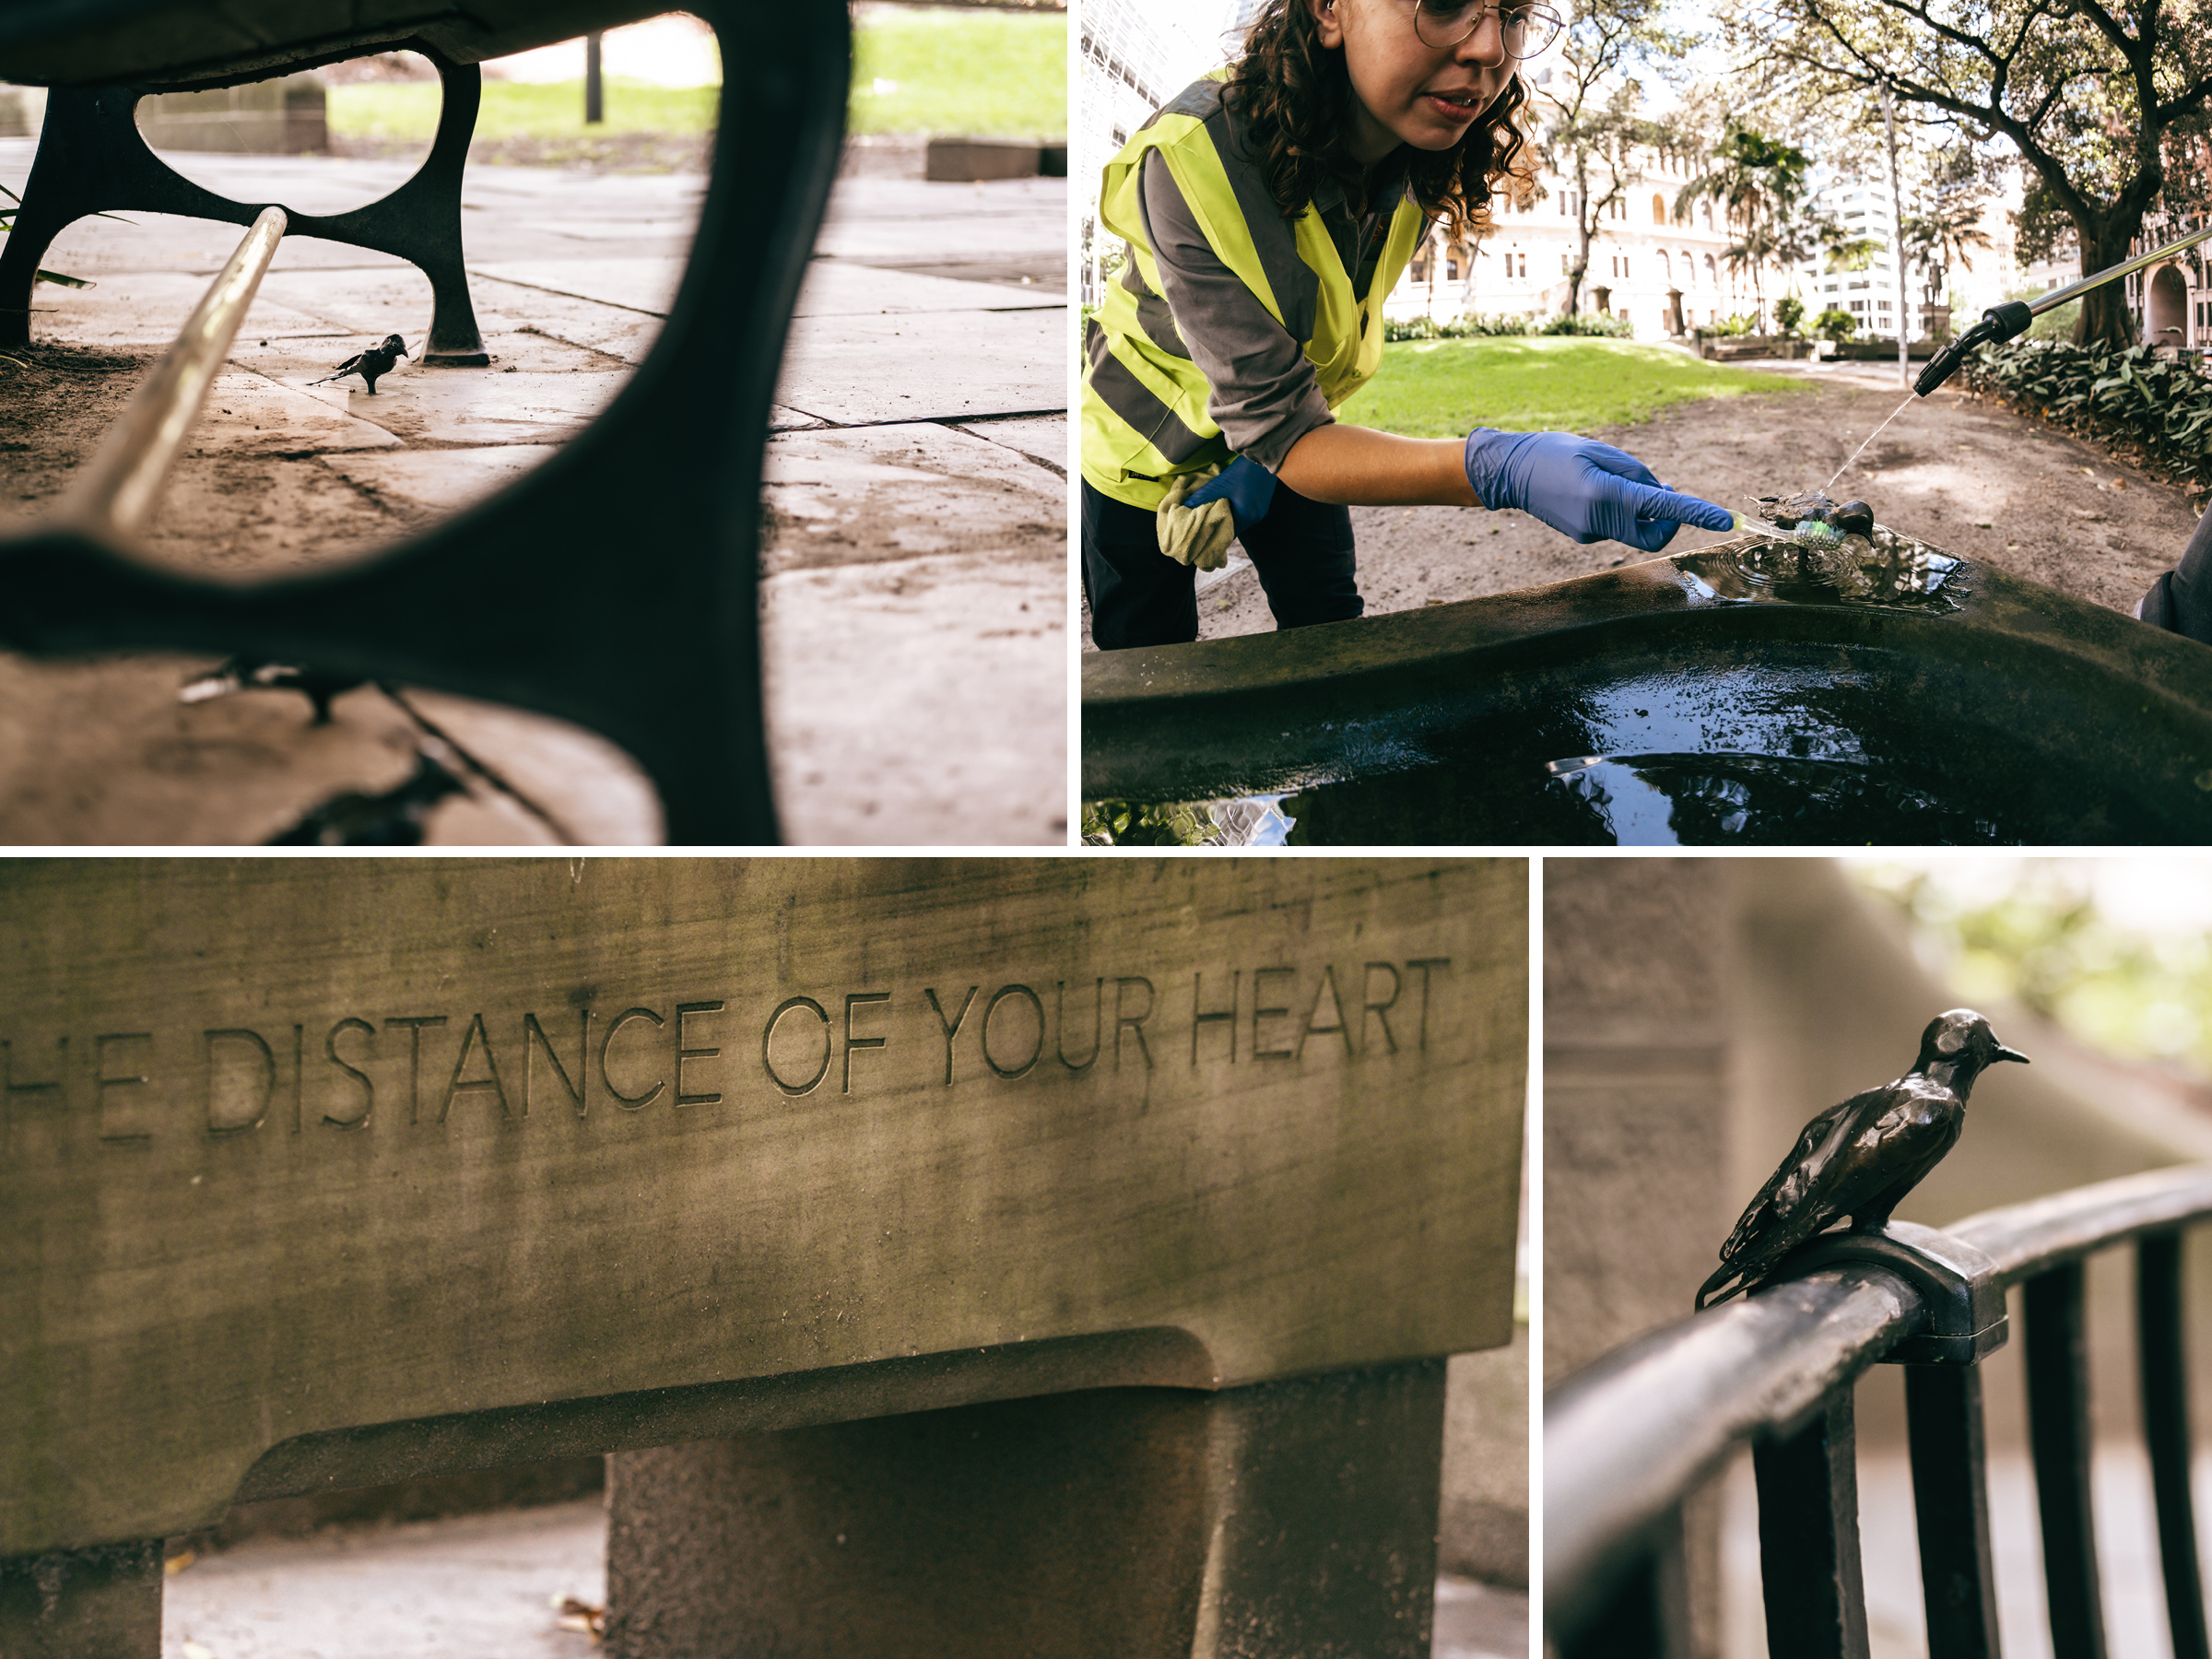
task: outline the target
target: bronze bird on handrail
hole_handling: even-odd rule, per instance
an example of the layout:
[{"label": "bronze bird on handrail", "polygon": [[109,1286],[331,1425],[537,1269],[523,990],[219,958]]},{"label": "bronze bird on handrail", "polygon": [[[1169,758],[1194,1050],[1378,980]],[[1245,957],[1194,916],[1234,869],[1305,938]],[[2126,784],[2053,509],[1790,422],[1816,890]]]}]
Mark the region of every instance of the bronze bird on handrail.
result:
[{"label": "bronze bird on handrail", "polygon": [[1999,1042],[1986,1018],[1971,1009],[1956,1009],[1938,1016],[1924,1030],[1916,1064],[1902,1077],[1854,1096],[1819,1113],[1806,1124],[1791,1150],[1748,1206],[1720,1253],[1723,1265],[1700,1288],[1695,1305],[1700,1311],[1752,1288],[1794,1249],[1847,1216],[1854,1232],[1879,1233],[1898,1204],[1954,1147],[1964,1126],[1965,1104],[1976,1077],[1992,1063],[2029,1059]]}]

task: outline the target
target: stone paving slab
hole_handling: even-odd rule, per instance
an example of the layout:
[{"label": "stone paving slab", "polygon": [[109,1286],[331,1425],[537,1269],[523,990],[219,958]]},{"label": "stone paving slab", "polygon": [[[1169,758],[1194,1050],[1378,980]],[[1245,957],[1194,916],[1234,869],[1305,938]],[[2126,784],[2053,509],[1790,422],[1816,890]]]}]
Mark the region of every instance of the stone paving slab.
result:
[{"label": "stone paving slab", "polygon": [[[772,760],[784,836],[806,844],[1064,845],[1066,841],[1065,568],[1040,563],[1011,568],[969,554],[794,571],[763,580],[761,599]],[[957,663],[959,689],[949,684],[947,667]]]},{"label": "stone paving slab", "polygon": [[[762,616],[771,750],[786,835],[809,843],[1065,844],[1066,714],[1065,481],[1009,449],[939,425],[917,424],[779,435],[768,446]],[[944,684],[947,660],[958,659],[967,695],[915,695],[911,688]]]},{"label": "stone paving slab", "polygon": [[324,798],[341,790],[394,787],[409,771],[414,735],[388,701],[371,690],[341,697],[332,724],[312,728],[306,699],[292,693],[253,693],[194,706],[179,705],[176,691],[187,679],[216,665],[213,659],[149,653],[132,657],[37,665],[0,654],[0,841],[180,844],[260,841],[284,830]]},{"label": "stone paving slab", "polygon": [[218,376],[201,418],[192,429],[188,445],[194,453],[292,454],[309,452],[332,453],[396,447],[400,441],[382,427],[351,416],[321,393],[281,383],[260,373],[235,371]]},{"label": "stone paving slab", "polygon": [[[209,277],[182,270],[112,272],[96,278],[96,287],[79,289],[41,283],[34,292],[34,337],[62,336],[85,344],[110,347],[144,346],[164,350],[175,338],[207,288]],[[344,337],[346,332],[324,318],[294,309],[273,297],[258,294],[241,327],[241,338]],[[65,263],[57,267],[78,274]]]},{"label": "stone paving slab", "polygon": [[547,373],[521,371],[511,373],[438,369],[402,371],[381,381],[373,395],[354,381],[314,386],[308,394],[340,411],[380,427],[411,444],[542,443],[575,435],[615,396],[628,378],[620,372]]},{"label": "stone paving slab", "polygon": [[1065,479],[1072,455],[1070,421],[1065,414],[1031,418],[1022,417],[963,423],[954,429],[1018,452]]},{"label": "stone paving slab", "polygon": [[550,458],[557,451],[556,445],[515,444],[477,450],[397,451],[389,453],[320,457],[322,465],[382,502],[442,514],[474,504]]},{"label": "stone paving slab", "polygon": [[[533,291],[574,300],[592,301],[665,318],[672,303],[687,261],[678,257],[582,257],[579,258],[471,264],[471,277],[489,277]],[[509,296],[507,303],[519,303]]]},{"label": "stone paving slab", "polygon": [[592,1498],[522,1511],[371,1528],[333,1528],[301,1539],[266,1540],[199,1559],[166,1582],[161,1659],[589,1659],[600,1650],[589,1634],[561,1630],[552,1602],[571,1594],[595,1606],[604,1600],[605,1514],[602,1500]]},{"label": "stone paving slab", "polygon": [[[300,1539],[260,1539],[198,1559],[166,1581],[161,1659],[590,1659],[601,1650],[590,1635],[560,1629],[553,1602],[571,1595],[593,1606],[605,1602],[606,1519],[603,1500],[593,1498],[529,1509],[382,1526],[334,1527]],[[1528,1659],[1526,1594],[1445,1577],[1438,1584],[1434,1659]]]},{"label": "stone paving slab", "polygon": [[[636,762],[609,740],[568,722],[450,694],[408,686],[396,691],[406,706],[491,771],[517,796],[533,805],[531,813],[488,794],[482,810],[496,806],[511,817],[535,817],[528,840],[554,844],[608,846],[659,845],[665,837],[657,792]],[[589,788],[576,787],[579,779],[590,779]]]},{"label": "stone paving slab", "polygon": [[790,407],[840,424],[944,418],[1065,410],[1067,403],[1067,323],[1064,310],[1034,312],[916,313],[900,316],[800,318],[793,325],[777,401]]},{"label": "stone paving slab", "polygon": [[959,550],[1007,563],[1065,562],[1064,482],[1018,452],[956,429],[926,423],[793,433],[771,440],[764,467],[764,503],[769,532],[761,561],[768,575],[826,565],[869,562]]},{"label": "stone paving slab", "polygon": [[662,316],[522,286],[472,274],[472,295],[479,310],[480,325],[486,316],[524,320],[529,331],[635,365],[642,361],[660,334]]}]

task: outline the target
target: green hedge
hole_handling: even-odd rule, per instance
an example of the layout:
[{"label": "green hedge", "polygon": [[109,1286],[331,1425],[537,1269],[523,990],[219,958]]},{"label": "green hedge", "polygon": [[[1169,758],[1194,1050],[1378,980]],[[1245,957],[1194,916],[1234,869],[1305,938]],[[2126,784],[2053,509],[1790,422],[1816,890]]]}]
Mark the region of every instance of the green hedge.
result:
[{"label": "green hedge", "polygon": [[1468,338],[1492,336],[1568,335],[1633,338],[1632,324],[1625,315],[1577,312],[1542,316],[1533,313],[1469,314],[1441,322],[1427,316],[1384,320],[1385,342]]},{"label": "green hedge", "polygon": [[2094,439],[2183,487],[2194,508],[2212,498],[2212,382],[2186,363],[2159,357],[2147,347],[2077,346],[2068,341],[2033,338],[1978,348],[1960,372],[1965,388],[2079,436]]}]

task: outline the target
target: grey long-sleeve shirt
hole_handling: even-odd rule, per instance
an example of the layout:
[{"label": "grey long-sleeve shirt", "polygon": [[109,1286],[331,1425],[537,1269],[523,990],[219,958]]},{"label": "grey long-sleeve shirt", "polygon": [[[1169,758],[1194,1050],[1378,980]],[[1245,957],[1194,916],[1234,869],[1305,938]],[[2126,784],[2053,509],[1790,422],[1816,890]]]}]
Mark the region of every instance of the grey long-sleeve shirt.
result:
[{"label": "grey long-sleeve shirt", "polygon": [[[1233,452],[1277,472],[1294,445],[1310,431],[1334,420],[1302,347],[1206,241],[1169,167],[1154,153],[1146,156],[1141,176],[1142,211],[1168,308],[1183,347],[1209,382],[1208,414]],[[1354,272],[1355,292],[1364,294],[1374,276],[1392,215],[1405,189],[1402,170],[1383,177],[1371,197],[1379,207],[1363,217],[1352,214],[1341,182],[1327,181],[1312,204],[1347,271]]]}]

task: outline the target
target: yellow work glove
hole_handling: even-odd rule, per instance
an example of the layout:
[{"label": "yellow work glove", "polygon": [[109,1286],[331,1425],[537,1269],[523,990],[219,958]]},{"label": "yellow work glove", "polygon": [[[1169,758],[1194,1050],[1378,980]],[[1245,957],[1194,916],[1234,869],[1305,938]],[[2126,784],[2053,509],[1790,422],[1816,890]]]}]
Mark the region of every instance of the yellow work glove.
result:
[{"label": "yellow work glove", "polygon": [[1182,505],[1184,498],[1219,475],[1220,467],[1215,466],[1176,477],[1156,512],[1158,547],[1163,555],[1199,571],[1218,570],[1227,564],[1229,547],[1238,530],[1230,500],[1213,499],[1194,508]]}]

